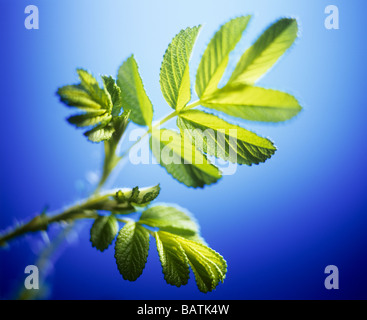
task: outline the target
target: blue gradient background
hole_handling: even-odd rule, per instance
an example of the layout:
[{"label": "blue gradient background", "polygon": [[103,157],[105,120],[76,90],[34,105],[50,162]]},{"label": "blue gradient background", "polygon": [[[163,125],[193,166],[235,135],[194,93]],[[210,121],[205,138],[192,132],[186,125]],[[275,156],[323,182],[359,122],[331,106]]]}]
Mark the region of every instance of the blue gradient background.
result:
[{"label": "blue gradient background", "polygon": [[[263,86],[287,91],[298,97],[305,109],[296,119],[281,125],[244,124],[249,128],[274,140],[279,149],[271,160],[260,166],[240,167],[235,175],[224,177],[219,184],[200,190],[189,189],[175,181],[158,165],[134,166],[127,163],[111,186],[143,186],[161,183],[162,191],[159,201],[175,202],[193,212],[201,224],[203,237],[227,259],[229,266],[227,279],[213,293],[203,294],[198,291],[192,275],[188,286],[177,288],[165,284],[153,240],[147,265],[142,276],[134,283],[125,282],[117,271],[112,248],[102,255],[89,244],[88,223],[72,244],[64,248],[49,279],[52,299],[357,299],[367,299],[367,257],[366,151],[365,142],[367,110],[365,94],[367,3],[360,1],[323,0],[301,1],[230,0],[222,1],[81,1],[0,0],[1,79],[1,151],[0,230],[37,213],[48,203],[52,211],[69,204],[87,194],[92,189],[87,177],[102,165],[102,146],[88,143],[82,135],[64,121],[70,111],[60,104],[54,93],[59,86],[76,82],[75,67],[83,67],[95,72],[116,76],[118,67],[132,52],[136,56],[147,91],[155,107],[155,120],[170,112],[159,90],[159,70],[163,54],[172,37],[183,27],[204,24],[192,60],[192,72],[196,68],[207,43],[220,24],[233,17],[245,14],[255,14],[234,56],[234,60],[272,22],[282,16],[297,16],[301,25],[301,36],[296,45],[259,84]],[[34,263],[41,237],[34,235],[13,243],[10,250],[0,250],[0,298],[10,298],[14,292],[14,286],[23,282],[25,265]],[[327,291],[324,287],[324,268],[331,264],[338,265],[340,272],[340,290]],[[40,30],[24,29],[24,8],[30,4],[38,5],[40,15]],[[324,29],[325,7],[332,3],[340,9],[340,31]]]}]

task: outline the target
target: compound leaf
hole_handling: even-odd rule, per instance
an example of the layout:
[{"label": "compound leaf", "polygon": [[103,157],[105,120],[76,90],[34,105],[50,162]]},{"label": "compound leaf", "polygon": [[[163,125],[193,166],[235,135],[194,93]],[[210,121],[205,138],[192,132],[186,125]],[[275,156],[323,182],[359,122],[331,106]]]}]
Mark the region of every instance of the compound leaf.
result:
[{"label": "compound leaf", "polygon": [[249,165],[263,163],[274,154],[276,149],[272,142],[265,138],[260,137],[252,132],[235,125],[229,123],[211,114],[196,110],[189,110],[179,114],[177,122],[182,134],[191,137],[192,143],[206,154],[212,155],[230,162]]},{"label": "compound leaf", "polygon": [[216,92],[205,100],[201,101],[201,105],[213,109],[223,112],[231,116],[237,117],[248,120],[268,122],[278,122],[288,120],[298,114],[302,108],[301,107],[296,99],[291,95],[283,92],[257,87],[240,84],[238,85],[228,85]]},{"label": "compound leaf", "polygon": [[298,29],[297,20],[285,18],[278,21],[268,28],[259,38],[244,54],[241,58],[231,76],[229,83],[236,84],[240,83],[245,84],[253,84],[276,63],[276,62],[291,46],[297,37]]},{"label": "compound leaf", "polygon": [[155,240],[156,238],[157,249],[162,267],[165,281],[169,284],[179,287],[188,283],[189,275],[189,266],[187,257],[180,244],[172,237],[168,233],[160,232],[155,232],[154,234]]},{"label": "compound leaf", "polygon": [[229,59],[229,54],[235,47],[241,38],[243,33],[247,26],[251,16],[243,16],[231,20],[222,26],[218,32],[213,36],[202,57],[196,76],[196,90],[197,94],[201,99],[217,90],[219,81],[220,81],[227,66]]},{"label": "compound leaf", "polygon": [[173,177],[187,186],[196,188],[198,187],[202,188],[206,185],[209,185],[216,182],[221,178],[221,174],[218,168],[211,164],[201,152],[193,146],[190,140],[186,139],[179,134],[173,131],[165,129],[153,130],[150,141],[150,145],[154,155],[158,161]]},{"label": "compound leaf", "polygon": [[139,278],[142,273],[146,263],[149,249],[149,232],[145,228],[134,222],[129,222],[121,229],[117,237],[115,247],[115,257],[118,269],[125,280],[134,281]]},{"label": "compound leaf", "polygon": [[70,106],[76,107],[84,111],[85,113],[75,115],[68,118],[68,122],[78,127],[95,127],[83,133],[91,142],[99,142],[110,139],[115,131],[114,125],[111,121],[113,116],[117,116],[121,109],[121,103],[118,96],[119,89],[116,85],[112,77],[102,76],[104,87],[102,90],[95,78],[89,73],[82,69],[76,69],[81,82],[77,85],[70,85],[59,88],[57,93],[61,101]]},{"label": "compound leaf", "polygon": [[90,235],[90,239],[92,246],[103,252],[105,250],[109,247],[113,240],[116,236],[118,231],[118,222],[114,216],[110,215],[111,216],[99,216],[94,222],[91,229]]},{"label": "compound leaf", "polygon": [[164,97],[168,103],[173,109],[180,110],[191,100],[191,91],[189,69],[189,62],[192,50],[201,26],[190,28],[180,31],[174,38],[168,47],[163,59],[160,74],[160,85]]},{"label": "compound leaf", "polygon": [[142,80],[139,73],[137,62],[132,54],[120,67],[118,73],[117,83],[121,90],[122,104],[125,110],[131,110],[130,118],[135,124],[146,126],[150,126],[153,118],[153,107],[151,102],[148,97],[144,88]]}]

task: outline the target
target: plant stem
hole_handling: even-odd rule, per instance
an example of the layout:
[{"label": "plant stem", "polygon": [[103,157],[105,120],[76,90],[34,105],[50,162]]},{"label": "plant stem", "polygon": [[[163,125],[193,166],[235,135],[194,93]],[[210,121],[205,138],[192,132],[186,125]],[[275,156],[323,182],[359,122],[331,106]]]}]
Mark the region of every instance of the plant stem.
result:
[{"label": "plant stem", "polygon": [[[173,118],[179,115],[180,112],[192,109],[201,104],[200,100],[199,100],[187,105],[182,111],[175,111],[166,116],[155,125],[151,127],[134,143],[124,153],[121,157],[117,157],[113,162],[113,166],[110,168],[104,169],[105,174],[102,177],[93,195],[82,203],[71,207],[57,215],[49,216],[42,214],[38,215],[28,222],[17,227],[7,233],[0,235],[0,246],[4,245],[9,241],[14,239],[27,233],[46,230],[50,224],[64,221],[68,222],[80,219],[90,218],[95,219],[99,216],[92,210],[87,210],[92,204],[97,203],[110,195],[99,195],[100,190],[118,162],[129,153],[131,149],[154,130]],[[113,155],[116,147],[114,145],[113,148]],[[127,223],[125,221],[120,219],[119,221]]]},{"label": "plant stem", "polygon": [[14,239],[27,233],[47,230],[48,226],[53,223],[62,222],[68,222],[81,219],[90,218],[95,219],[99,216],[95,211],[90,209],[91,206],[110,196],[108,195],[101,195],[99,196],[93,196],[81,203],[73,206],[67,209],[59,214],[52,216],[47,216],[46,214],[42,214],[38,215],[28,222],[24,224],[17,227],[4,235],[0,235],[0,246],[5,245],[9,241]]}]

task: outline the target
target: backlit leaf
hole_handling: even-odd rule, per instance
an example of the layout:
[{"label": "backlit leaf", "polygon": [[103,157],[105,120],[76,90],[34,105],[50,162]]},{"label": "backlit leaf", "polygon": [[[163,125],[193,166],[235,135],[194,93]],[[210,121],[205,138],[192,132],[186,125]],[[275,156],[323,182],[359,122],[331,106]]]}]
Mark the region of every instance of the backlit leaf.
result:
[{"label": "backlit leaf", "polygon": [[217,90],[218,84],[222,77],[228,63],[229,55],[241,38],[243,33],[247,26],[251,16],[243,16],[231,20],[222,26],[218,32],[214,36],[211,40],[204,53],[199,66],[196,77],[196,90],[198,97],[203,98],[211,94]]},{"label": "backlit leaf", "polygon": [[170,206],[162,205],[158,205],[149,208],[145,211],[143,213],[140,218],[139,223],[158,228],[163,231],[165,231],[183,236],[193,236],[199,233],[199,227],[192,217],[177,208]]},{"label": "backlit leaf", "polygon": [[220,179],[221,177],[220,171],[208,161],[204,155],[192,145],[191,141],[180,136],[180,134],[170,130],[163,129],[161,130],[154,130],[150,142],[151,148],[154,155],[159,162],[174,178],[188,186],[196,188],[214,183]]},{"label": "backlit leaf", "polygon": [[125,280],[134,281],[139,278],[142,273],[146,263],[149,249],[149,232],[143,227],[133,222],[129,222],[121,229],[117,237],[115,247],[115,257],[118,269]]},{"label": "backlit leaf", "polygon": [[67,105],[72,107],[76,107],[85,111],[93,111],[105,108],[102,106],[90,96],[86,90],[80,85],[68,85],[62,87],[58,89],[57,93],[59,96],[61,101]]},{"label": "backlit leaf", "polygon": [[288,120],[298,114],[302,108],[301,107],[296,99],[291,95],[283,92],[240,84],[235,86],[228,85],[217,91],[211,96],[201,102],[202,106],[217,110],[225,113],[231,116],[237,117],[248,120],[268,122],[278,122]]},{"label": "backlit leaf", "polygon": [[122,103],[124,110],[131,110],[130,119],[137,124],[145,126],[150,126],[152,122],[153,114],[153,109],[152,104],[148,97],[144,88],[142,80],[140,76],[137,63],[133,55],[132,55],[123,63],[119,69],[118,74],[117,83],[121,90]]},{"label": "backlit leaf", "polygon": [[177,241],[167,233],[159,232],[155,232],[154,235],[156,242],[160,260],[162,266],[164,277],[167,283],[175,286],[179,287],[188,283],[189,277],[189,263],[186,255],[178,241]]},{"label": "backlit leaf", "polygon": [[109,98],[104,89],[101,89],[97,81],[94,76],[85,70],[81,69],[77,69],[77,72],[81,81],[81,85],[93,99],[95,101],[100,104],[102,108],[107,110],[110,113],[113,107],[111,102]]},{"label": "backlit leaf", "polygon": [[196,110],[189,110],[179,115],[177,122],[182,134],[190,136],[194,144],[205,153],[234,163],[245,164],[249,165],[264,162],[275,153],[276,149],[270,140],[261,137],[252,132],[238,126],[229,123],[211,114]]},{"label": "backlit leaf", "polygon": [[[214,290],[220,282],[224,281],[227,271],[227,263],[220,254],[203,244],[193,241],[184,238],[164,231],[158,231],[157,233],[159,238],[162,242],[163,247],[161,250],[160,254],[166,254],[166,260],[170,258],[164,250],[165,249],[164,244],[170,249],[176,248],[176,254],[179,255],[180,259],[170,259],[168,267],[165,260],[161,261],[163,269],[170,278],[176,279],[175,284],[179,283],[177,279],[185,273],[181,270],[186,266],[187,260],[194,273],[197,285],[200,291],[206,293]],[[188,260],[182,258],[183,251],[184,252]],[[169,267],[169,272],[166,271]]]},{"label": "backlit leaf", "polygon": [[180,31],[180,33],[176,35],[170,44],[164,56],[161,68],[160,77],[160,83],[162,92],[167,102],[173,109],[180,110],[191,100],[191,93],[189,69],[189,62],[192,50],[201,26],[197,27],[189,28]]},{"label": "backlit leaf", "polygon": [[285,18],[278,21],[268,28],[250,48],[243,55],[237,65],[228,83],[236,84],[240,83],[245,84],[253,84],[275,64],[276,62],[294,42],[297,37],[298,29],[297,20]]}]

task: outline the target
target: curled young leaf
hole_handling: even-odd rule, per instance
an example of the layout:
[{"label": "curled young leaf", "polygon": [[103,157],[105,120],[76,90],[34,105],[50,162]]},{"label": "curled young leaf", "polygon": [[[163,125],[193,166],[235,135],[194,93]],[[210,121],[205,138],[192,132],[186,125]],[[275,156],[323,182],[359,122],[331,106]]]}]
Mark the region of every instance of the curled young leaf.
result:
[{"label": "curled young leaf", "polygon": [[123,189],[117,191],[114,197],[119,205],[127,204],[131,206],[146,206],[158,196],[160,192],[160,187],[161,186],[157,185],[153,187],[144,188],[140,189],[138,187],[134,187],[134,188],[129,190]]},{"label": "curled young leaf", "polygon": [[113,135],[116,129],[113,119],[119,116],[121,109],[121,103],[120,90],[116,84],[112,77],[102,76],[103,84],[103,90],[99,85],[96,79],[89,73],[82,69],[78,69],[77,72],[81,82],[77,85],[66,86],[59,88],[57,93],[61,101],[69,106],[73,106],[85,112],[84,113],[75,115],[68,118],[68,122],[78,127],[94,127],[84,133],[91,142],[99,142],[109,140]]},{"label": "curled young leaf", "polygon": [[116,83],[114,79],[110,76],[102,76],[103,83],[104,87],[106,93],[109,98],[109,102],[112,106],[112,109],[111,114],[114,116],[118,116],[120,113],[122,106],[121,90]]},{"label": "curled young leaf", "polygon": [[83,69],[77,69],[77,72],[81,81],[80,86],[89,94],[91,98],[95,101],[104,109],[109,113],[111,112],[112,108],[112,104],[110,99],[105,90],[101,88],[100,87],[95,77],[87,71]]}]

